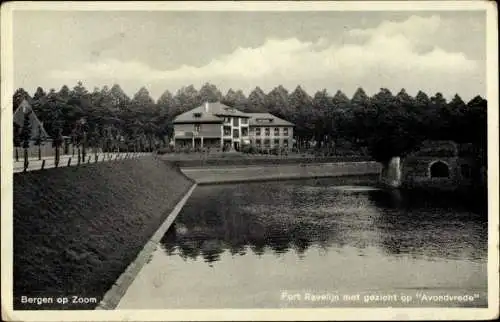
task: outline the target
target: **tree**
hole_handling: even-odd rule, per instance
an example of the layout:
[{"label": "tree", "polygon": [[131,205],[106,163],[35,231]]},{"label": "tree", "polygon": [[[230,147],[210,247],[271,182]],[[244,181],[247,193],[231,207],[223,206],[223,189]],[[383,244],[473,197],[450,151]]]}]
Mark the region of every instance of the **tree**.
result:
[{"label": "tree", "polygon": [[333,133],[332,120],[331,114],[333,106],[332,102],[325,88],[321,91],[318,91],[314,96],[312,102],[312,107],[315,112],[313,121],[315,126],[314,131],[314,135],[315,139],[319,144],[319,148],[326,141],[328,140],[327,137],[331,138]]},{"label": "tree", "polygon": [[146,136],[146,137],[148,144],[148,152],[153,152],[154,147],[153,146],[153,142],[158,130],[157,126],[152,121],[148,121],[145,125],[144,123],[144,133]]},{"label": "tree", "polygon": [[159,98],[156,103],[158,107],[161,112],[167,114],[165,115],[169,115],[170,110],[174,108],[175,103],[174,98],[170,91],[166,90]]},{"label": "tree", "polygon": [[292,117],[293,111],[291,111],[289,101],[289,94],[287,90],[281,85],[275,88],[267,94],[266,99],[266,110],[270,113],[281,118],[285,119],[289,119]]},{"label": "tree", "polygon": [[331,101],[331,107],[327,111],[325,119],[326,125],[327,125],[326,130],[335,146],[337,146],[340,139],[347,140],[350,134],[356,134],[352,131],[354,128],[354,114],[350,104],[350,100],[342,91],[338,90]]},{"label": "tree", "polygon": [[467,114],[467,105],[457,93],[453,98],[448,104],[447,109],[449,111],[450,119],[450,125],[449,129],[450,133],[452,139],[460,143],[467,142],[469,137],[468,132],[464,130],[469,122],[469,120],[464,119]]},{"label": "tree", "polygon": [[80,112],[76,119],[89,115],[92,111],[92,105],[91,96],[83,85],[82,82],[78,82],[76,86],[70,91],[69,96],[67,103],[71,106],[76,110]]},{"label": "tree", "polygon": [[21,126],[20,126],[15,122],[14,121],[13,128],[13,138],[15,150],[15,159],[17,163],[19,160],[19,155],[18,148],[20,148],[22,143],[21,134]]},{"label": "tree", "polygon": [[464,119],[468,121],[467,127],[468,131],[467,132],[470,140],[478,150],[478,158],[479,164],[486,168],[487,166],[487,142],[488,138],[487,129],[487,101],[478,95],[468,102]]},{"label": "tree", "polygon": [[200,97],[197,90],[193,85],[188,85],[190,86],[180,88],[174,97],[175,103],[175,107],[172,111],[171,116],[174,117],[179,114],[183,113],[191,109],[200,105],[201,104]]},{"label": "tree", "polygon": [[130,102],[130,99],[121,88],[118,84],[114,84],[110,90],[109,95],[111,99],[111,105],[113,109],[118,110],[125,110]]},{"label": "tree", "polygon": [[47,95],[43,89],[44,88],[38,87],[37,88],[35,93],[33,96],[32,103],[32,107],[35,112],[38,116],[42,115],[44,111],[43,108],[45,105],[47,101]]},{"label": "tree", "polygon": [[199,94],[198,92],[200,102],[220,102],[222,99],[222,95],[215,85],[209,83],[205,83],[200,89]]},{"label": "tree", "polygon": [[42,127],[41,125],[38,125],[37,132],[37,136],[36,136],[34,144],[37,146],[38,146],[38,159],[41,160],[42,158],[41,147],[45,138],[44,138],[43,134]]},{"label": "tree", "polygon": [[157,107],[159,111],[159,115],[157,121],[157,125],[159,130],[162,134],[162,140],[164,136],[172,137],[173,133],[173,126],[172,122],[173,118],[171,112],[175,107],[175,102],[174,98],[171,93],[167,89],[160,97],[157,102]]},{"label": "tree", "polygon": [[63,142],[62,128],[61,127],[57,127],[56,132],[57,130],[57,134],[53,137],[53,145],[55,149],[55,167],[58,167],[60,159],[60,148]]},{"label": "tree", "polygon": [[350,104],[352,109],[352,113],[353,117],[351,126],[354,133],[357,133],[353,137],[354,141],[358,143],[365,144],[366,137],[370,132],[366,132],[366,128],[370,126],[366,123],[371,120],[367,117],[367,113],[366,109],[370,107],[370,100],[365,91],[361,87],[356,90],[351,99]]},{"label": "tree", "polygon": [[59,89],[58,95],[61,99],[66,101],[69,100],[70,96],[70,91],[68,86],[67,85],[63,85],[60,90]]},{"label": "tree", "polygon": [[266,95],[260,87],[256,87],[250,94],[248,97],[247,102],[246,108],[243,110],[246,112],[265,112],[266,110]]},{"label": "tree", "polygon": [[431,128],[432,124],[430,123],[431,119],[435,117],[433,112],[430,106],[430,100],[428,96],[424,92],[420,91],[416,95],[411,108],[410,106],[411,113],[414,117],[413,121],[415,128],[415,132],[422,133],[427,133],[433,129]]},{"label": "tree", "polygon": [[401,156],[411,149],[415,143],[412,135],[407,132],[407,118],[404,110],[397,105],[397,101],[388,89],[383,88],[371,98],[369,107],[365,108],[364,113],[363,132],[365,133],[364,140],[371,154],[376,160],[386,164],[393,156]]},{"label": "tree", "polygon": [[88,139],[89,143],[92,147],[94,153],[95,159],[97,162],[98,156],[98,149],[100,145],[101,134],[100,133],[98,125],[95,125],[92,131],[90,131],[89,137]]},{"label": "tree", "polygon": [[404,88],[402,88],[395,98],[395,102],[398,108],[402,107],[404,108],[408,108],[414,104],[413,99],[406,91]]},{"label": "tree", "polygon": [[352,104],[354,108],[365,108],[369,106],[370,102],[370,100],[368,96],[364,90],[361,87],[356,90],[351,99],[351,104]]},{"label": "tree", "polygon": [[33,100],[36,101],[43,99],[47,95],[43,89],[42,87],[37,87],[37,88],[34,95],[33,96]]},{"label": "tree", "polygon": [[236,108],[244,110],[246,107],[247,103],[247,99],[244,94],[242,90],[240,90],[234,91],[233,89],[229,89],[226,95],[223,97],[222,102],[223,104]]},{"label": "tree", "polygon": [[303,143],[312,138],[312,134],[314,126],[313,119],[314,121],[314,114],[312,108],[312,99],[305,90],[303,90],[301,86],[297,86],[295,90],[290,94],[289,99],[290,109],[293,111],[291,120],[295,125],[295,132],[299,140],[299,143]]},{"label": "tree", "polygon": [[380,110],[387,110],[389,111],[394,109],[398,107],[396,104],[396,100],[395,98],[389,89],[385,88],[381,88],[379,92],[377,93],[370,99],[371,105],[370,107],[373,107]]},{"label": "tree", "polygon": [[29,94],[22,88],[20,88],[16,90],[13,95],[13,112],[15,112],[20,104],[25,99],[29,102],[31,102],[31,98]]},{"label": "tree", "polygon": [[438,140],[445,140],[450,139],[449,131],[451,123],[451,114],[447,107],[447,103],[446,100],[441,93],[438,92],[433,96],[430,99],[429,109],[428,116],[430,120],[429,125],[429,139]]},{"label": "tree", "polygon": [[32,128],[31,127],[31,115],[32,111],[30,110],[24,114],[24,118],[23,125],[21,132],[21,136],[22,144],[24,152],[24,169],[27,170],[28,164],[28,150],[30,146],[30,142],[32,138],[31,135]]}]

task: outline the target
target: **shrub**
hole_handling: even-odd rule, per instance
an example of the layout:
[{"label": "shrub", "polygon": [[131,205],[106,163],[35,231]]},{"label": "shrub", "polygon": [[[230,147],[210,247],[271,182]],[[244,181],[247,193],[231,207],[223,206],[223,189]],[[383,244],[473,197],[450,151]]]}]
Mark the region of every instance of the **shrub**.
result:
[{"label": "shrub", "polygon": [[165,147],[163,147],[158,149],[157,152],[157,154],[164,154],[174,152],[175,149],[169,146]]},{"label": "shrub", "polygon": [[254,154],[258,152],[257,148],[253,147],[255,146],[250,145],[246,145],[242,147],[241,151],[244,153],[250,154]]}]

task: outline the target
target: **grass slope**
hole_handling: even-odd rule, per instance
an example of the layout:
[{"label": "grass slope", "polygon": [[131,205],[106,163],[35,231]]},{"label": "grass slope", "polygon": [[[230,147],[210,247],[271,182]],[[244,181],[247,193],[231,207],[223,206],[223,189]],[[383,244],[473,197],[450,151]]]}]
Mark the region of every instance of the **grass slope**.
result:
[{"label": "grass slope", "polygon": [[[14,175],[14,309],[47,309],[51,308],[74,309],[94,308],[103,296],[138,253],[193,183],[175,168],[160,160],[151,158],[136,159],[53,169],[18,174]],[[53,298],[54,303],[50,305],[22,304],[20,300],[22,296]],[[72,304],[72,296],[97,299],[85,304]],[[57,297],[67,297],[71,303],[61,306],[56,304]]]}]

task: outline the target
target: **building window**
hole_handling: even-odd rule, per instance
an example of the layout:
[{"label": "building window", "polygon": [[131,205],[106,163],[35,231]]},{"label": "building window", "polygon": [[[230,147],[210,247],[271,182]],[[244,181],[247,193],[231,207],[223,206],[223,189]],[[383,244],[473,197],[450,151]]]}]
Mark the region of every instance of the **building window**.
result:
[{"label": "building window", "polygon": [[288,136],[289,134],[288,133],[288,129],[286,126],[283,130],[283,134],[284,136]]},{"label": "building window", "polygon": [[246,118],[242,118],[241,120],[241,124],[248,124],[248,119]]},{"label": "building window", "polygon": [[274,139],[274,144],[275,146],[279,146],[280,144],[280,140],[278,139]]},{"label": "building window", "polygon": [[258,127],[256,128],[255,129],[255,135],[257,136],[261,136],[261,129],[262,128]]},{"label": "building window", "polygon": [[195,124],[194,127],[194,132],[200,132],[201,128],[201,125],[199,124]]},{"label": "building window", "polygon": [[274,128],[274,136],[279,136],[279,131],[280,133],[279,129],[280,128]]},{"label": "building window", "polygon": [[245,127],[243,128],[242,129],[242,135],[243,137],[248,136],[248,129],[249,128]]},{"label": "building window", "polygon": [[224,120],[225,123],[230,123],[231,122],[231,118],[229,117],[225,117]]},{"label": "building window", "polygon": [[239,119],[238,117],[234,117],[233,120],[233,126],[235,127],[239,126]]},{"label": "building window", "polygon": [[289,143],[287,139],[286,138],[283,142],[283,146],[286,147],[288,147],[288,143]]},{"label": "building window", "polygon": [[270,147],[270,140],[268,139],[264,139],[264,146],[266,147]]},{"label": "building window", "polygon": [[233,138],[239,138],[239,130],[237,129],[233,129]]},{"label": "building window", "polygon": [[270,136],[270,128],[267,128],[266,126],[265,131],[265,136]]},{"label": "building window", "polygon": [[195,118],[200,118],[202,114],[200,113],[195,113],[193,114]]},{"label": "building window", "polygon": [[255,142],[256,146],[261,146],[261,139],[256,139]]},{"label": "building window", "polygon": [[231,127],[229,126],[224,126],[223,129],[224,136],[230,136],[231,134]]}]

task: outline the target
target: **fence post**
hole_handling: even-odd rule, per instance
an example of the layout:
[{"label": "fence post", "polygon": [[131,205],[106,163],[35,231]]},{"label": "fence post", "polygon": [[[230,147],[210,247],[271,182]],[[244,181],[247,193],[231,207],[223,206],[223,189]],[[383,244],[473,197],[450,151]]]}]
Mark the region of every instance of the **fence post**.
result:
[{"label": "fence post", "polygon": [[45,161],[47,160],[43,159],[42,161],[41,170],[43,170],[45,166]]},{"label": "fence post", "polygon": [[69,157],[67,165],[69,167],[71,164],[71,157]]}]

